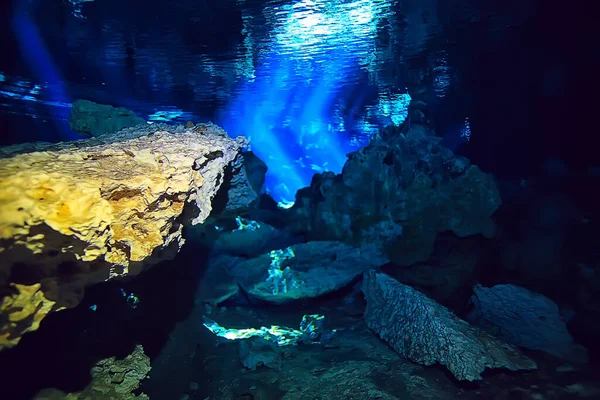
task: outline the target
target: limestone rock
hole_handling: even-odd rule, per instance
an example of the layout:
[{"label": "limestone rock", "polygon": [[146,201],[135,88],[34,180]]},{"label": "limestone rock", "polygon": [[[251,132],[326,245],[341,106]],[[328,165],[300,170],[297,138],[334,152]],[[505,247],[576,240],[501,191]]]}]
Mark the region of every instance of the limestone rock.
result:
[{"label": "limestone rock", "polygon": [[350,154],[340,176],[329,172],[314,177],[310,187],[299,191],[295,205],[290,212],[298,230],[306,233],[310,240],[340,240],[357,246],[372,244],[386,252],[392,262],[399,265],[407,265],[426,260],[431,253],[438,234],[449,230],[460,237],[479,234],[490,237],[495,235],[495,226],[491,217],[501,204],[500,195],[492,177],[473,166],[465,158],[456,156],[451,151],[440,144],[441,139],[425,126],[413,125],[404,134],[401,128],[389,127],[373,138],[370,145]]},{"label": "limestone rock", "polygon": [[55,389],[51,389],[45,390],[36,395],[35,400],[46,400],[61,399],[84,400],[102,399],[125,400],[135,399],[140,400],[146,400],[150,398],[144,393],[137,395],[133,393],[140,385],[151,369],[150,363],[150,359],[144,352],[142,345],[137,345],[134,351],[122,360],[115,357],[108,358],[100,361],[91,369],[92,382],[81,392],[67,394]]},{"label": "limestone rock", "polygon": [[95,137],[116,132],[129,127],[146,124],[145,120],[137,116],[131,111],[125,108],[116,108],[109,105],[98,104],[87,100],[77,100],[73,102],[69,118],[69,125],[71,130],[83,136],[88,136]]},{"label": "limestone rock", "polygon": [[[212,124],[206,124],[202,133],[187,131],[182,127],[148,126],[127,129],[115,134],[79,141],[55,144],[42,143],[0,148],[0,273],[1,303],[0,348],[15,345],[23,332],[33,330],[48,311],[77,305],[83,295],[84,286],[112,278],[138,274],[143,267],[174,256],[183,244],[182,229],[188,223],[203,223],[210,213],[212,200],[224,180],[225,169],[247,143],[244,138],[229,139],[223,130]],[[25,306],[28,297],[34,306]]]},{"label": "limestone rock", "polygon": [[458,379],[471,381],[481,379],[480,374],[487,368],[506,368],[510,370],[528,370],[537,368],[535,362],[521,354],[517,349],[470,325],[456,316],[451,311],[412,288],[403,284],[384,274],[373,270],[365,273],[363,290],[367,304],[365,319],[369,328],[384,340],[401,356],[423,365],[442,364]]},{"label": "limestone rock", "polygon": [[370,249],[359,249],[340,242],[311,242],[294,245],[285,249],[275,250],[255,258],[239,263],[234,263],[229,270],[229,274],[240,286],[247,293],[253,298],[275,304],[282,304],[296,300],[314,298],[341,289],[349,284],[367,270],[384,264],[388,261]]},{"label": "limestone rock", "polygon": [[[0,309],[7,319],[6,326],[11,328],[23,325],[20,334],[37,330],[41,321],[46,315],[52,311],[57,310],[56,302],[46,298],[41,288],[41,284],[37,283],[30,285],[11,283],[8,288],[9,294],[4,297],[0,303]],[[10,330],[0,330],[0,349],[15,344],[18,338],[12,338]]]},{"label": "limestone rock", "polygon": [[239,229],[231,231],[220,231],[208,224],[189,228],[186,235],[186,241],[195,247],[199,245],[211,249],[211,254],[204,267],[204,272],[201,277],[197,293],[200,301],[214,305],[219,304],[237,295],[239,291],[238,279],[231,275],[235,265],[246,262],[248,258],[258,257],[271,251],[296,244],[299,240],[290,236],[284,231],[278,230],[269,225],[262,223],[258,224],[254,229]]},{"label": "limestone rock", "polygon": [[520,346],[531,349],[541,350],[553,355],[574,361],[586,361],[586,350],[581,346],[577,346],[571,336],[556,304],[545,296],[511,284],[502,284],[488,288],[478,285],[474,288],[474,294],[471,299],[474,309],[469,317],[472,322],[476,323],[493,332],[503,339]]},{"label": "limestone rock", "polygon": [[100,392],[104,397],[114,396],[114,398],[129,398],[134,390],[138,388],[151,369],[150,362],[150,358],[144,352],[142,345],[137,345],[133,353],[121,360],[112,357],[101,361],[93,368],[91,372],[93,380],[91,389],[95,392]]}]

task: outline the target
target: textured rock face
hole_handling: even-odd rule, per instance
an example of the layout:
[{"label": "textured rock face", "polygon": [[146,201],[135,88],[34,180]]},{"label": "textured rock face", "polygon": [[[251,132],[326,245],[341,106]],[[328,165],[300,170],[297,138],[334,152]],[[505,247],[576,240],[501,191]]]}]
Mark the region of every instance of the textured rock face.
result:
[{"label": "textured rock face", "polygon": [[388,261],[373,252],[352,247],[340,242],[310,242],[291,246],[282,250],[276,250],[233,266],[230,273],[236,282],[251,296],[257,299],[275,304],[283,304],[295,300],[313,298],[338,290],[346,286],[366,270],[382,265]]},{"label": "textured rock face", "polygon": [[275,250],[251,259],[245,259],[227,256],[220,256],[212,259],[203,286],[207,289],[203,300],[215,303],[221,302],[235,295],[240,287],[252,298],[275,304],[284,304],[292,301],[317,297],[345,287],[366,270],[388,262],[373,251],[355,248],[340,242],[311,242],[294,245],[280,250]]},{"label": "textured rock face", "polygon": [[556,356],[576,361],[586,361],[585,349],[575,344],[571,336],[556,304],[548,298],[542,295],[514,285],[504,284],[488,288],[478,285],[474,289],[474,294],[472,298],[474,309],[469,318],[473,322],[479,324],[510,342],[526,348],[540,350]]},{"label": "textured rock face", "polygon": [[471,381],[481,379],[480,374],[487,368],[505,368],[511,370],[536,369],[535,362],[525,357],[515,348],[472,326],[460,319],[449,310],[408,286],[404,285],[385,274],[369,270],[365,275],[363,290],[367,303],[365,318],[368,326],[393,348],[401,356],[423,365],[442,364],[458,379]]},{"label": "textured rock face", "polygon": [[116,108],[109,105],[98,104],[87,100],[77,100],[73,102],[69,118],[69,125],[72,130],[83,136],[97,137],[102,135],[116,132],[125,128],[146,124],[145,120],[136,116],[132,111],[124,108]]},{"label": "textured rock face", "polygon": [[144,126],[97,138],[53,145],[45,143],[24,145],[0,149],[0,265],[0,287],[4,296],[1,301],[0,348],[15,345],[23,332],[35,329],[40,320],[50,311],[77,305],[82,296],[84,286],[116,277],[136,274],[145,266],[173,256],[183,244],[182,229],[188,223],[202,223],[210,214],[212,199],[223,182],[224,171],[246,144],[245,139],[232,140],[217,126],[210,124],[187,132],[183,127]]},{"label": "textured rock face", "polygon": [[137,390],[151,369],[150,363],[150,359],[144,352],[142,345],[137,345],[134,351],[129,355],[123,359],[117,359],[113,357],[101,360],[91,369],[92,381],[82,392],[70,393],[67,394],[57,389],[51,389],[45,390],[36,395],[35,400],[69,399],[73,400],[100,399],[128,400],[132,399],[145,400],[150,399],[147,395],[143,393],[137,395],[133,392]]},{"label": "textured rock face", "polygon": [[311,240],[341,240],[355,245],[374,244],[386,252],[392,262],[402,266],[425,260],[431,254],[437,233],[451,231],[460,237],[479,234],[489,237],[495,235],[495,227],[491,217],[500,205],[500,196],[492,177],[473,166],[464,158],[454,156],[452,152],[440,145],[441,138],[435,136],[425,126],[415,125],[403,135],[399,128],[388,127],[367,146],[349,155],[341,176],[330,173],[315,176],[310,188],[304,189],[298,193],[296,205],[291,211],[297,222],[297,229],[306,231]]}]

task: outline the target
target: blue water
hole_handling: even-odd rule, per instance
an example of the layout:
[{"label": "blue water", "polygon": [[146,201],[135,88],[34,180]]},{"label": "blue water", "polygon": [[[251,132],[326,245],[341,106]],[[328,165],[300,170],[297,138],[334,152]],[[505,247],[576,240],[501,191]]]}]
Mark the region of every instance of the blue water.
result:
[{"label": "blue water", "polygon": [[[120,0],[72,1],[68,2],[32,0],[18,3],[7,17],[7,34],[19,55],[16,60],[0,62],[0,113],[35,120],[36,136],[20,136],[17,140],[39,140],[54,141],[75,139],[66,122],[71,101],[80,98],[130,108],[149,121],[198,122],[210,120],[223,126],[232,136],[245,135],[251,139],[252,149],[267,163],[269,170],[265,188],[280,204],[290,204],[299,188],[308,186],[315,172],[329,171],[340,172],[348,153],[366,144],[370,136],[381,127],[404,120],[409,99],[406,80],[412,63],[418,69],[424,53],[435,74],[430,88],[434,97],[443,98],[456,79],[441,33],[444,21],[438,19],[439,4],[435,1],[420,2],[387,0],[339,0],[261,1],[227,0],[219,2],[182,0],[155,2],[131,0],[125,8]],[[454,122],[452,144],[458,146],[461,142],[463,115]],[[431,41],[443,45],[423,53]]]}]

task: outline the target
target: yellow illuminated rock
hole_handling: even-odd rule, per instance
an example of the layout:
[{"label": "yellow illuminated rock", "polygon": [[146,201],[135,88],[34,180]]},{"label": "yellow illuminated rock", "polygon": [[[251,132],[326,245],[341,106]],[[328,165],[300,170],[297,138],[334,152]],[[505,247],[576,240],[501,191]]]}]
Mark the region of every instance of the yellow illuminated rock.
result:
[{"label": "yellow illuminated rock", "polygon": [[133,352],[123,359],[119,359],[112,357],[101,360],[91,369],[90,374],[92,378],[91,382],[81,392],[65,393],[60,390],[52,388],[43,390],[34,397],[34,400],[93,400],[100,399],[123,400],[148,400],[149,396],[143,393],[137,394],[135,393],[140,386],[143,380],[147,378],[148,374],[151,369],[150,359],[144,352],[142,345],[137,345]]},{"label": "yellow illuminated rock", "polygon": [[21,337],[11,335],[20,324],[25,326],[18,332],[21,334],[38,329],[40,322],[55,307],[55,302],[49,300],[45,298],[43,292],[40,290],[41,284],[38,283],[30,286],[18,284],[11,284],[10,288],[13,294],[4,297],[0,305],[0,313],[7,316],[8,320],[0,330],[0,348],[13,346],[17,344]]},{"label": "yellow illuminated rock", "polygon": [[[8,295],[2,300],[2,320],[29,313],[30,321],[0,327],[0,348],[16,343],[20,334],[37,328],[41,319],[52,309],[74,306],[79,303],[83,286],[119,276],[138,273],[142,267],[173,256],[183,244],[182,229],[187,223],[202,223],[210,213],[212,199],[223,182],[226,168],[246,144],[244,138],[230,139],[218,126],[207,124],[171,132],[146,126],[128,129],[105,137],[58,144],[31,144],[0,149],[0,288],[12,286],[18,289],[18,294]],[[44,281],[42,286],[32,286],[31,279]],[[42,305],[38,311],[30,310],[35,304]]]}]

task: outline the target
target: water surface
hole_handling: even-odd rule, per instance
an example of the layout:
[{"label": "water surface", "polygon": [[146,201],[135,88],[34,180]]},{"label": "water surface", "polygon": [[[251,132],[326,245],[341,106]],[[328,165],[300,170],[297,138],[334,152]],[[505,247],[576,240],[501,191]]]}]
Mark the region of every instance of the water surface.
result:
[{"label": "water surface", "polygon": [[[408,103],[408,78],[426,68],[433,74],[429,89],[433,97],[443,99],[457,78],[450,56],[453,46],[446,29],[454,18],[439,1],[355,0],[334,0],[263,1],[245,0],[206,1],[174,0],[160,2],[107,0],[61,2],[32,0],[16,4],[7,16],[6,32],[18,57],[0,62],[0,98],[3,114],[35,120],[37,138],[20,136],[18,140],[70,140],[76,137],[68,129],[66,122],[71,101],[80,98],[130,108],[149,121],[196,122],[211,120],[221,125],[233,136],[244,135],[251,139],[253,149],[269,166],[266,189],[280,202],[292,202],[297,189],[308,185],[314,172],[331,171],[340,172],[348,153],[366,144],[370,136],[382,126],[402,123]],[[460,143],[469,121],[463,116],[456,116],[453,129]],[[461,14],[461,24],[477,23],[479,16]],[[456,9],[468,10],[467,1],[456,1]]]}]

